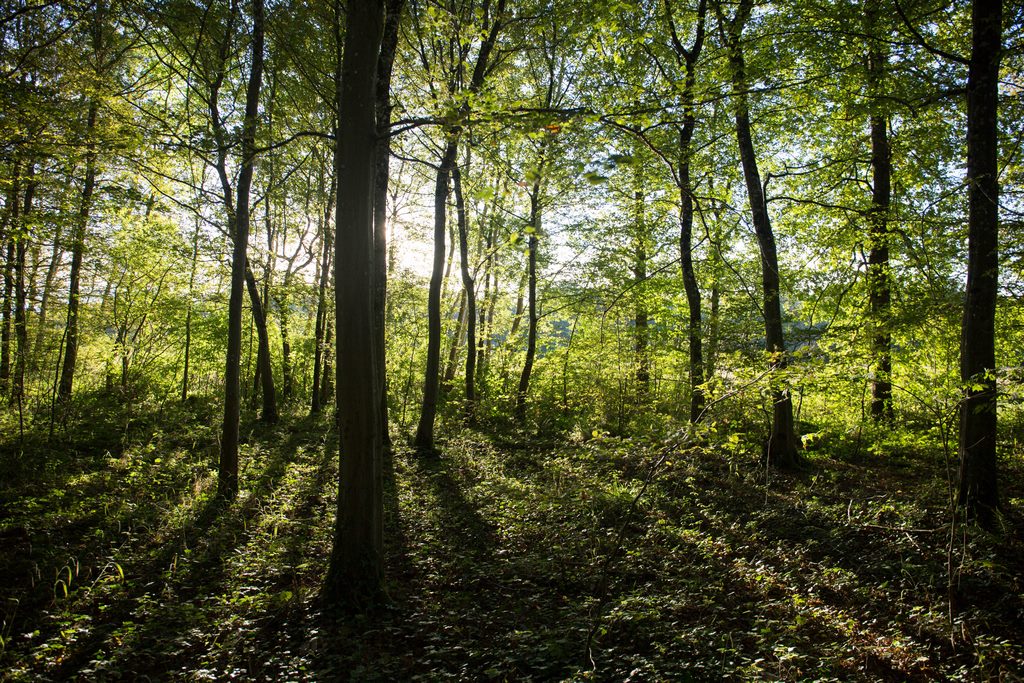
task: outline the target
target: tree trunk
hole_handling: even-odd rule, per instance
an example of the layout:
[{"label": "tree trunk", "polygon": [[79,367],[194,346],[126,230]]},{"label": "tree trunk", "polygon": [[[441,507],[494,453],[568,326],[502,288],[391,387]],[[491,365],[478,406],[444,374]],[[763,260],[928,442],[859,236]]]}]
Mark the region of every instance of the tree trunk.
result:
[{"label": "tree trunk", "polygon": [[474,280],[471,275],[468,260],[468,232],[467,219],[461,181],[460,168],[456,165],[453,169],[453,181],[456,205],[462,281],[466,299],[466,332],[465,395],[465,418],[472,423],[475,416],[475,404],[476,328],[477,312]]},{"label": "tree trunk", "polygon": [[732,72],[736,135],[754,227],[759,247],[762,277],[763,312],[772,388],[773,415],[771,431],[764,449],[765,459],[775,467],[794,468],[800,464],[801,459],[798,453],[791,394],[774,375],[787,367],[782,321],[780,283],[776,245],[753,147],[748,105],[748,88],[741,42],[743,27],[750,15],[753,0],[741,0],[736,16],[729,28],[729,59]]},{"label": "tree trunk", "polygon": [[324,377],[321,373],[326,343],[325,338],[328,327],[327,291],[331,269],[333,248],[333,234],[329,218],[333,210],[336,184],[336,179],[332,174],[326,211],[321,225],[322,249],[318,287],[318,295],[314,339],[314,357],[313,380],[311,395],[311,414],[318,414],[321,410]]},{"label": "tree trunk", "polygon": [[181,402],[187,401],[188,397],[190,378],[191,348],[191,327],[193,311],[193,303],[196,272],[197,274],[200,229],[201,221],[196,215],[193,237],[191,263],[188,290],[188,296],[185,327],[185,340],[181,394]]},{"label": "tree trunk", "polygon": [[541,226],[540,193],[540,184],[538,180],[533,186],[530,196],[531,205],[530,222],[532,229],[528,239],[527,290],[528,326],[526,355],[518,386],[515,410],[516,421],[521,424],[525,422],[527,397],[536,353],[537,325],[536,261],[537,257],[538,237]]},{"label": "tree trunk", "polygon": [[647,246],[648,238],[643,206],[644,200],[643,193],[638,190],[634,196],[636,212],[634,228],[633,271],[636,294],[636,305],[634,315],[634,351],[636,364],[635,375],[637,386],[637,403],[645,404],[649,396],[650,368],[649,337],[649,316],[645,293],[647,276]]},{"label": "tree trunk", "polygon": [[338,190],[335,286],[337,342],[337,398],[341,458],[334,541],[323,594],[328,603],[353,609],[373,605],[383,594],[383,523],[382,458],[376,328],[373,194],[377,130],[373,96],[377,61],[383,27],[384,4],[382,0],[348,3],[344,54],[338,76],[338,120],[343,123],[339,129],[337,163]]},{"label": "tree trunk", "polygon": [[268,424],[275,424],[279,418],[276,402],[276,395],[270,351],[269,337],[266,314],[266,310],[260,295],[259,288],[251,269],[247,265],[245,271],[245,279],[252,309],[253,320],[256,328],[258,344],[257,363],[256,371],[261,389],[262,402],[261,421]]},{"label": "tree trunk", "polygon": [[454,332],[448,351],[447,360],[445,364],[440,385],[440,394],[445,397],[450,390],[455,376],[458,358],[466,328],[466,310],[467,296],[465,290],[459,292],[459,303]]},{"label": "tree trunk", "polygon": [[387,199],[390,170],[391,83],[393,67],[398,43],[401,15],[405,0],[386,0],[385,20],[377,66],[375,93],[375,112],[378,137],[375,165],[374,190],[374,240],[375,330],[379,375],[378,379],[380,400],[380,420],[383,447],[387,453],[392,450],[389,426],[387,390],[386,331],[388,251]]},{"label": "tree trunk", "polygon": [[[888,223],[891,200],[891,155],[888,137],[888,118],[884,113],[881,97],[883,93],[881,82],[885,75],[888,56],[882,50],[882,41],[872,41],[868,56],[868,83],[871,100],[870,128],[872,177],[872,199],[869,214],[869,250],[867,279],[869,291],[870,347],[872,369],[870,414],[875,422],[890,422],[893,418],[892,393],[891,279],[889,257],[889,236]],[[869,31],[874,35],[878,16],[878,8],[868,2],[867,22]]]},{"label": "tree trunk", "polygon": [[[241,138],[241,163],[238,180],[236,205],[232,227],[233,247],[229,302],[228,331],[225,378],[225,407],[218,474],[218,495],[228,498],[234,497],[238,489],[238,450],[241,397],[240,371],[242,332],[242,317],[244,290],[248,279],[247,249],[250,225],[249,198],[254,168],[255,138],[263,64],[264,32],[264,0],[253,0],[252,63],[246,91],[244,119]],[[253,298],[254,309],[259,297]]]},{"label": "tree trunk", "polygon": [[94,138],[98,115],[98,103],[94,98],[90,103],[87,115],[86,130],[85,177],[72,240],[72,258],[69,276],[69,292],[63,361],[57,393],[57,400],[62,403],[70,399],[72,393],[79,342],[78,320],[81,270],[85,247],[85,239],[92,206],[96,177],[96,146]]},{"label": "tree trunk", "polygon": [[449,179],[457,151],[457,138],[453,137],[448,142],[436,174],[434,201],[434,246],[432,272],[428,293],[428,339],[426,369],[421,413],[413,447],[424,455],[436,455],[434,440],[434,425],[438,404],[441,336],[441,318],[440,314],[442,281],[444,272],[447,208],[449,189]]},{"label": "tree trunk", "polygon": [[[25,279],[27,246],[29,239],[27,227],[23,223],[20,227],[16,225],[17,235],[15,270],[15,303],[14,320],[15,336],[17,345],[12,396],[17,402],[24,398],[25,373],[29,351],[28,346],[26,298],[26,283]],[[23,222],[31,213],[37,183],[34,178],[35,165],[30,163],[28,167],[21,217]]]},{"label": "tree trunk", "polygon": [[12,181],[8,195],[6,225],[3,236],[6,246],[4,269],[4,281],[2,327],[0,334],[0,380],[3,384],[3,395],[6,396],[11,376],[11,359],[10,354],[11,326],[13,305],[16,252],[16,238],[20,221],[20,170],[16,160],[12,170]]},{"label": "tree trunk", "polygon": [[994,527],[999,506],[996,449],[997,425],[997,394],[995,376],[995,319],[998,290],[998,161],[997,118],[999,66],[1002,44],[1002,0],[974,0],[972,8],[973,35],[968,82],[967,175],[969,194],[968,259],[966,294],[961,341],[961,380],[966,387],[966,396],[962,403],[959,448],[961,460],[958,500],[970,517],[986,528]]}]

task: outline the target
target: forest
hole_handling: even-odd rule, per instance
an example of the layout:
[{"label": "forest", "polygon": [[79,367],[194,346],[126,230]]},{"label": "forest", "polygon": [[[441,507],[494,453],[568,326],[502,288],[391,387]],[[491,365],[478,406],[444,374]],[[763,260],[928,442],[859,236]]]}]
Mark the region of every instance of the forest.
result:
[{"label": "forest", "polygon": [[1024,1],[1008,0],[0,0],[0,680],[931,681],[1024,681]]}]

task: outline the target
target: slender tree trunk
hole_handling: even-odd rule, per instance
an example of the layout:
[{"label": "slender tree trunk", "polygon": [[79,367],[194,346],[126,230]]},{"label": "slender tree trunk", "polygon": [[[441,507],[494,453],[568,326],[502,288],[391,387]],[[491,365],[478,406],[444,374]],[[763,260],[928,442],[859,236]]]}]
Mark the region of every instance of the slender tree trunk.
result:
[{"label": "slender tree trunk", "polygon": [[27,245],[29,240],[28,231],[23,222],[31,214],[36,186],[34,175],[35,167],[31,162],[27,169],[26,186],[22,209],[22,226],[14,226],[18,230],[16,250],[15,273],[15,334],[17,346],[12,397],[17,401],[21,401],[24,397],[25,372],[29,353],[27,327],[26,284],[25,278]]},{"label": "slender tree trunk", "polygon": [[3,395],[6,396],[11,376],[11,358],[10,354],[11,338],[11,326],[13,305],[16,252],[16,239],[20,218],[20,168],[15,160],[12,171],[12,181],[8,195],[6,221],[6,227],[3,235],[6,246],[4,269],[4,281],[2,327],[0,334],[0,380],[3,384]]},{"label": "slender tree trunk", "polygon": [[[254,169],[255,139],[263,65],[264,31],[264,0],[252,0],[252,61],[245,99],[245,115],[241,138],[241,163],[237,187],[237,197],[232,228],[233,246],[230,290],[225,380],[225,408],[218,475],[218,494],[223,497],[234,497],[238,489],[238,450],[241,397],[240,367],[241,363],[242,319],[244,289],[250,277],[247,261],[247,250],[250,224],[249,197]],[[257,296],[251,296],[254,309],[258,301]],[[255,283],[250,282],[250,295],[254,293]]]},{"label": "slender tree trunk", "polygon": [[374,105],[376,70],[383,27],[384,3],[380,0],[348,3],[344,53],[337,79],[339,133],[337,163],[338,189],[335,285],[338,369],[337,374],[337,401],[341,457],[334,541],[323,594],[328,603],[352,609],[373,605],[383,594],[383,528],[382,449],[379,400],[380,387],[376,332],[373,194],[377,129]]},{"label": "slender tree trunk", "polygon": [[[736,134],[751,212],[760,253],[763,295],[763,311],[769,367],[773,374],[784,371],[787,365],[783,331],[779,273],[775,239],[770,221],[753,145],[748,105],[748,88],[741,42],[742,31],[752,9],[752,0],[741,0],[736,16],[729,29],[730,64],[732,71]],[[771,432],[765,446],[765,457],[770,464],[783,468],[794,468],[800,464],[801,459],[798,453],[791,394],[776,378],[772,377],[773,418]]]},{"label": "slender tree trunk", "polygon": [[197,273],[200,229],[200,219],[196,215],[193,237],[192,248],[185,327],[185,339],[181,393],[181,402],[187,401],[189,393],[191,353],[191,329],[194,301],[195,278]]},{"label": "slender tree trunk", "polygon": [[468,229],[465,205],[462,188],[460,168],[456,165],[453,169],[453,183],[455,196],[461,267],[461,276],[466,299],[466,332],[465,395],[465,416],[471,423],[475,417],[476,400],[475,395],[476,343],[476,329],[477,311],[474,281],[470,272],[468,252]]},{"label": "slender tree trunk", "polygon": [[96,180],[96,153],[94,136],[98,117],[98,103],[94,98],[90,103],[87,115],[86,132],[85,175],[78,213],[75,223],[72,241],[72,258],[69,276],[69,292],[63,361],[57,393],[58,402],[63,403],[70,399],[72,393],[79,343],[79,331],[78,326],[81,271],[84,254],[86,233],[91,212]]},{"label": "slender tree trunk", "polygon": [[332,174],[326,211],[321,227],[322,249],[318,287],[318,295],[315,328],[313,383],[311,395],[311,414],[319,414],[322,406],[322,387],[324,376],[321,372],[326,345],[330,343],[325,338],[328,327],[328,315],[327,292],[331,269],[333,248],[333,232],[329,219],[334,207],[336,180]]},{"label": "slender tree trunk", "polygon": [[375,331],[379,374],[380,420],[383,447],[387,453],[393,449],[389,430],[386,347],[387,275],[388,239],[387,212],[387,201],[390,167],[391,82],[394,61],[397,50],[401,15],[406,0],[386,0],[385,19],[380,51],[378,58],[375,91],[375,110],[378,138],[375,166],[374,189],[374,268],[375,290]]},{"label": "slender tree trunk", "polygon": [[434,247],[432,272],[428,293],[428,339],[426,369],[421,413],[413,447],[422,454],[430,455],[437,454],[434,442],[434,424],[438,405],[441,337],[441,292],[444,269],[447,211],[449,188],[449,179],[457,151],[457,138],[452,136],[446,147],[436,174],[434,201]]},{"label": "slender tree trunk", "polygon": [[996,445],[997,429],[997,393],[995,377],[995,320],[998,291],[998,142],[997,137],[999,64],[1002,47],[1002,0],[974,0],[972,7],[973,36],[968,81],[967,175],[969,196],[968,257],[966,294],[961,341],[961,380],[966,387],[966,396],[962,403],[959,448],[961,460],[958,502],[984,528],[994,528],[999,506]]},{"label": "slender tree trunk", "polygon": [[[869,215],[869,250],[867,279],[869,292],[870,346],[872,369],[870,414],[876,422],[890,422],[893,418],[892,394],[891,280],[889,257],[889,233],[888,224],[891,200],[891,156],[888,135],[888,121],[881,103],[882,87],[888,56],[882,50],[880,41],[872,41],[868,56],[868,82],[872,97],[870,121],[872,180],[872,200]],[[869,31],[875,33],[879,8],[868,2],[867,22]]]},{"label": "slender tree trunk", "polygon": [[258,347],[256,372],[261,390],[262,401],[261,420],[268,424],[275,424],[279,418],[276,402],[276,393],[271,360],[266,311],[260,295],[259,288],[251,269],[247,266],[245,272],[245,279],[252,309],[253,319],[257,333]]},{"label": "slender tree trunk", "polygon": [[521,424],[525,422],[527,397],[536,353],[537,331],[537,315],[536,268],[538,237],[541,227],[540,184],[538,180],[534,183],[530,198],[531,204],[530,223],[532,230],[528,239],[527,290],[528,323],[526,356],[518,387],[515,409],[516,420]]},{"label": "slender tree trunk", "polygon": [[466,293],[463,289],[459,294],[459,302],[454,332],[448,349],[447,360],[445,364],[440,385],[440,392],[443,397],[451,390],[451,386],[455,376],[458,358],[466,328]]},{"label": "slender tree trunk", "polygon": [[636,362],[635,378],[637,385],[637,403],[645,404],[649,396],[650,370],[649,335],[649,314],[646,300],[645,283],[647,279],[647,247],[648,237],[644,211],[644,199],[642,191],[636,191],[634,197],[636,212],[634,230],[634,252],[633,271],[636,294],[636,305],[634,315],[634,351]]}]

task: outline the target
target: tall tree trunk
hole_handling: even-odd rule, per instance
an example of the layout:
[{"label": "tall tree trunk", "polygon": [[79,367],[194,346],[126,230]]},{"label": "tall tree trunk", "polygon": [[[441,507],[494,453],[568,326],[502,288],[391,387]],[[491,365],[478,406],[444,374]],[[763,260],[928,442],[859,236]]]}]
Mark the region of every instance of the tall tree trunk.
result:
[{"label": "tall tree trunk", "polygon": [[3,395],[6,396],[11,376],[11,361],[10,350],[14,287],[16,252],[16,239],[20,218],[20,169],[17,160],[13,163],[12,180],[8,195],[5,219],[6,224],[3,236],[6,247],[4,270],[4,282],[2,324],[2,331],[0,331],[0,380],[3,384]]},{"label": "tall tree trunk", "polygon": [[450,389],[455,376],[458,358],[466,328],[466,304],[467,298],[465,290],[461,290],[458,299],[459,303],[457,313],[454,333],[448,351],[447,360],[443,369],[440,390],[442,396],[446,396]]},{"label": "tall tree trunk", "polygon": [[456,165],[453,169],[453,183],[455,196],[461,267],[461,276],[466,299],[466,343],[465,384],[465,416],[471,423],[475,416],[475,403],[476,329],[477,311],[474,281],[470,272],[468,250],[468,231],[467,218],[462,188],[460,168]]},{"label": "tall tree trunk", "polygon": [[71,248],[72,256],[69,277],[69,292],[63,361],[57,392],[57,400],[62,403],[70,399],[72,392],[79,345],[79,332],[78,325],[81,270],[84,254],[86,233],[91,212],[96,181],[97,162],[96,145],[94,138],[98,115],[98,103],[95,98],[90,101],[87,115],[86,130],[85,175],[78,213],[75,222]]},{"label": "tall tree trunk", "polygon": [[643,193],[638,190],[634,196],[636,212],[634,228],[633,271],[636,294],[636,304],[634,314],[634,351],[636,364],[635,375],[637,386],[637,403],[645,404],[649,396],[650,368],[649,337],[649,314],[646,301],[645,284],[647,277],[647,246],[648,238],[643,206],[644,200]]},{"label": "tall tree trunk", "polygon": [[29,237],[28,230],[24,222],[31,212],[37,183],[34,178],[35,166],[31,162],[27,168],[26,183],[21,216],[22,226],[13,226],[18,230],[17,239],[15,269],[15,309],[14,313],[16,341],[17,345],[12,396],[17,402],[23,399],[26,366],[29,352],[28,346],[26,298],[26,256]]},{"label": "tall tree trunk", "polygon": [[[867,279],[869,291],[870,348],[872,369],[870,414],[876,422],[891,421],[893,417],[892,388],[891,279],[889,257],[889,231],[888,224],[891,200],[891,155],[888,137],[888,117],[884,114],[882,81],[885,77],[888,56],[883,50],[881,40],[872,40],[868,56],[868,83],[871,99],[870,131],[872,176],[872,199],[869,214],[869,250]],[[872,36],[876,34],[879,8],[868,2],[867,18],[868,30]]]},{"label": "tall tree trunk", "polygon": [[191,327],[193,312],[193,304],[196,273],[197,273],[200,229],[201,222],[198,214],[195,219],[195,229],[193,234],[191,259],[185,327],[185,339],[181,393],[181,401],[187,401],[189,393],[191,354]]},{"label": "tall tree trunk", "polygon": [[538,237],[541,227],[540,184],[539,180],[534,183],[530,196],[530,225],[533,231],[529,233],[528,248],[527,279],[527,303],[528,313],[527,342],[526,355],[518,386],[515,410],[516,421],[521,424],[525,422],[527,397],[536,353],[537,331],[537,315],[536,268]]},{"label": "tall tree trunk", "polygon": [[[251,275],[248,271],[247,250],[250,224],[249,197],[254,169],[255,139],[264,54],[264,0],[252,0],[252,48],[251,68],[246,91],[244,120],[241,137],[241,162],[237,187],[237,197],[232,228],[233,245],[229,307],[225,379],[225,407],[218,474],[218,494],[223,497],[234,497],[238,489],[238,450],[241,397],[240,369],[241,363],[242,321],[244,289]],[[253,296],[254,316],[258,296]],[[253,281],[250,285],[250,296],[255,288]]]},{"label": "tall tree trunk", "polygon": [[994,526],[999,505],[996,448],[997,424],[997,394],[995,376],[995,319],[998,290],[998,159],[997,120],[999,65],[1002,48],[1002,0],[974,0],[972,8],[973,37],[968,80],[967,176],[969,192],[968,259],[966,294],[961,341],[961,380],[966,386],[966,396],[962,403],[959,448],[961,460],[958,500],[970,516],[986,529]]},{"label": "tall tree trunk", "polygon": [[380,414],[379,418],[382,431],[382,443],[386,452],[391,452],[392,446],[389,428],[385,321],[387,308],[388,240],[387,211],[387,199],[390,170],[391,79],[398,43],[401,14],[406,0],[386,0],[385,20],[377,66],[375,93],[376,122],[378,131],[374,184],[374,274],[375,284],[375,330],[379,374]]},{"label": "tall tree trunk", "polygon": [[276,403],[276,393],[270,353],[269,336],[266,313],[257,283],[251,269],[247,265],[245,271],[245,281],[252,308],[253,319],[257,333],[258,347],[256,372],[261,389],[262,402],[261,419],[264,423],[271,424],[276,423],[279,417]]},{"label": "tall tree trunk", "polygon": [[782,321],[780,283],[776,245],[754,151],[748,105],[748,86],[741,40],[743,28],[751,13],[752,0],[741,0],[736,16],[729,26],[729,59],[732,73],[733,89],[732,96],[735,113],[735,129],[752,217],[759,248],[762,274],[762,302],[766,336],[766,346],[771,374],[773,413],[771,432],[765,445],[764,452],[766,460],[775,467],[794,468],[800,464],[801,459],[798,453],[791,394],[774,375],[787,367]]},{"label": "tall tree trunk", "polygon": [[434,246],[432,272],[428,293],[428,339],[426,369],[421,414],[414,441],[414,448],[422,454],[431,455],[436,454],[434,439],[434,424],[438,405],[441,335],[441,292],[444,269],[447,211],[449,188],[449,179],[457,151],[457,137],[452,136],[447,144],[436,174],[434,201]]},{"label": "tall tree trunk", "polygon": [[325,339],[328,328],[328,309],[327,292],[331,270],[333,247],[333,231],[331,227],[330,215],[333,211],[336,192],[336,178],[332,172],[327,204],[323,222],[321,223],[322,249],[319,271],[318,293],[314,339],[314,357],[313,380],[311,395],[311,414],[317,414],[321,411],[324,376],[321,372],[325,350],[325,346],[330,344]]},{"label": "tall tree trunk", "polygon": [[337,342],[337,400],[341,457],[334,541],[323,596],[334,605],[358,608],[374,604],[383,593],[383,523],[382,456],[376,328],[373,194],[377,129],[373,98],[385,7],[381,0],[348,3],[344,53],[338,75],[338,120],[344,124],[339,129],[337,162],[338,189],[335,285]]},{"label": "tall tree trunk", "polygon": [[689,49],[684,46],[677,32],[670,1],[665,0],[666,16],[677,61],[685,68],[685,75],[680,99],[683,106],[683,125],[679,127],[678,172],[676,179],[680,198],[679,227],[680,265],[688,308],[688,323],[687,332],[689,356],[690,422],[696,422],[703,412],[705,400],[703,385],[705,377],[702,343],[702,326],[701,295],[693,264],[693,230],[694,206],[691,173],[692,141],[696,125],[694,94],[696,83],[696,67],[704,44],[707,6],[706,0],[701,0],[698,5],[694,41]]}]

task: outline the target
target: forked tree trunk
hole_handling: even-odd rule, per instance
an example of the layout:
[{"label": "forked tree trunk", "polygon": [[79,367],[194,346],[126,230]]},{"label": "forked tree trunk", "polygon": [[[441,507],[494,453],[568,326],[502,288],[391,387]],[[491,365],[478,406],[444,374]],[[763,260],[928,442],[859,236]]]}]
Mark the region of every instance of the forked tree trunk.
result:
[{"label": "forked tree trunk", "polygon": [[[247,251],[250,224],[249,197],[254,169],[255,139],[263,65],[264,31],[264,0],[253,0],[252,64],[246,91],[244,119],[241,138],[241,163],[237,187],[237,198],[231,232],[233,240],[232,266],[231,271],[225,379],[225,407],[218,474],[218,495],[227,498],[234,497],[238,490],[238,454],[241,399],[241,354],[243,301],[248,272]],[[254,307],[258,295],[253,298]]]}]

